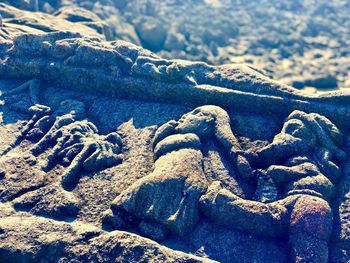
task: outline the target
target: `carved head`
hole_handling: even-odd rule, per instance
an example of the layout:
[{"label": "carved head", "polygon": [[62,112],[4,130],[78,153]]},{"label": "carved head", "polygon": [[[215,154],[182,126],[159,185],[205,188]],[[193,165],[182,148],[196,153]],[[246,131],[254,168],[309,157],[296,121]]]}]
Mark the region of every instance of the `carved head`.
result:
[{"label": "carved head", "polygon": [[211,114],[203,110],[203,107],[200,107],[184,115],[179,119],[178,124],[175,130],[178,133],[192,133],[196,134],[201,137],[209,136],[213,134],[215,125],[214,126],[215,119]]}]

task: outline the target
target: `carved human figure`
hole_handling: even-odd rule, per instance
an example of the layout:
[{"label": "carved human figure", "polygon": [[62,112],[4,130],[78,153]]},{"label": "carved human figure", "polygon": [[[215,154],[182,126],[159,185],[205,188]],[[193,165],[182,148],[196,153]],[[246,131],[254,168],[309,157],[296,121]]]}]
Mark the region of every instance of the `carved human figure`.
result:
[{"label": "carved human figure", "polygon": [[269,203],[265,203],[243,199],[221,187],[220,182],[215,182],[209,187],[208,191],[200,200],[200,207],[202,212],[217,223],[230,227],[239,229],[263,236],[282,238],[287,238],[291,248],[292,262],[328,262],[328,244],[332,231],[333,219],[329,201],[332,197],[334,190],[334,185],[342,174],[337,164],[345,160],[346,154],[338,147],[342,141],[342,135],[338,128],[324,117],[313,113],[309,114],[295,110],[287,119],[281,132],[274,139],[272,143],[258,151],[255,158],[259,159],[258,163],[276,164],[263,171],[264,175],[271,178],[279,191],[281,199]]},{"label": "carved human figure", "polygon": [[200,196],[204,194],[207,188],[207,181],[203,171],[201,144],[198,136],[192,133],[187,134],[171,135],[158,143],[155,149],[155,167],[153,172],[145,177],[137,181],[119,195],[113,202],[111,207],[114,214],[118,214],[119,210],[121,209],[146,222],[150,222],[157,223],[163,232],[170,232],[177,235],[183,235],[192,229],[197,221],[199,216],[198,201]]},{"label": "carved human figure", "polygon": [[121,209],[142,220],[141,225],[146,221],[158,224],[164,231],[179,235],[183,235],[189,232],[196,224],[199,214],[198,203],[199,199],[207,190],[208,182],[203,170],[203,158],[201,141],[214,137],[230,157],[238,173],[245,178],[249,178],[251,171],[250,167],[242,155],[236,154],[240,149],[238,142],[231,130],[229,116],[224,110],[216,106],[202,106],[186,114],[177,121],[173,120],[161,126],[157,131],[153,140],[155,167],[153,172],[133,184],[115,199],[111,207],[114,214],[118,214]]},{"label": "carved human figure", "polygon": [[203,141],[214,137],[223,150],[229,156],[230,160],[238,175],[244,179],[251,180],[252,171],[250,165],[244,156],[238,141],[232,131],[230,123],[230,118],[226,111],[217,106],[209,105],[199,107],[184,115],[177,121],[170,121],[159,128],[156,133],[153,143],[153,148],[161,140],[172,134],[179,134],[194,133]]},{"label": "carved human figure", "polygon": [[71,189],[79,180],[79,173],[82,169],[88,172],[94,172],[116,165],[122,161],[121,148],[121,139],[119,135],[114,132],[107,135],[99,135],[97,127],[92,123],[85,119],[85,104],[76,100],[64,100],[60,105],[56,111],[52,111],[49,107],[36,104],[28,110],[32,113],[32,117],[27,123],[22,130],[16,142],[3,152],[4,155],[23,139],[38,141],[31,150],[36,157],[47,150],[52,149],[48,157],[48,161],[44,168],[45,170],[49,170],[58,164],[68,166],[62,177],[62,185]]}]

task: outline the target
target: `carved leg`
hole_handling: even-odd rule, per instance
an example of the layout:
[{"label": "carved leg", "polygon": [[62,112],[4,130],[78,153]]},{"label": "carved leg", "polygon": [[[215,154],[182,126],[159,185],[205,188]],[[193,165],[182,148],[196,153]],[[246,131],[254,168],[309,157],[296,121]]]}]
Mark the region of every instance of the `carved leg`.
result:
[{"label": "carved leg", "polygon": [[315,197],[304,195],[296,201],[291,214],[290,225],[290,234],[289,241],[291,248],[291,254],[293,262],[328,262],[328,243],[331,236],[333,221],[331,208],[325,200]]},{"label": "carved leg", "polygon": [[257,235],[282,238],[287,236],[291,250],[292,262],[328,262],[328,243],[331,236],[333,222],[331,209],[328,203],[324,200],[317,197],[306,195],[292,195],[280,201],[267,204],[243,199],[233,194],[226,189],[222,189],[219,182],[215,182],[209,188],[208,193],[200,198],[200,208],[203,214],[219,224],[249,232]]},{"label": "carved leg", "polygon": [[303,162],[303,163],[296,165],[288,167],[289,166],[279,165],[273,165],[269,167],[266,171],[266,174],[278,185],[285,185],[292,181],[294,181],[299,180],[308,176],[316,176],[321,173],[320,172],[317,166],[314,164],[310,162]]},{"label": "carved leg", "polygon": [[214,182],[209,188],[207,193],[200,198],[200,208],[202,213],[212,220],[219,224],[252,233],[258,235],[272,237],[280,237],[288,230],[288,211],[284,206],[277,203],[266,204],[258,202],[243,199],[235,195],[226,189],[222,189],[219,182]]},{"label": "carved leg", "polygon": [[8,91],[4,92],[2,95],[5,97],[20,93],[28,90],[32,106],[28,108],[27,106],[18,105],[14,105],[11,103],[7,103],[6,106],[12,110],[17,111],[23,112],[32,115],[32,117],[26,124],[22,130],[20,136],[10,145],[5,150],[0,153],[0,155],[5,155],[10,151],[25,138],[32,139],[36,138],[40,135],[42,135],[42,129],[45,129],[50,122],[49,114],[51,113],[51,108],[40,104],[39,101],[39,94],[41,90],[39,80],[34,79],[29,81],[28,81],[17,87]]}]

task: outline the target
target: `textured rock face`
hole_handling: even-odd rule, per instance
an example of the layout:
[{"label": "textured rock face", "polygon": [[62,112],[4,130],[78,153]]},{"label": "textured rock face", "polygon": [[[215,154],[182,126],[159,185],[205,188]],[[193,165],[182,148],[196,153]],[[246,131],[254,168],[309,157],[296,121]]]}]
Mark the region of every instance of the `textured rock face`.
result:
[{"label": "textured rock face", "polygon": [[[160,3],[156,0],[133,0],[129,1],[99,0],[72,0],[39,1],[39,10],[49,13],[53,13],[62,7],[74,7],[78,6],[89,10],[98,15],[111,29],[113,38],[122,39],[137,44],[143,44],[148,48],[152,48],[162,57],[204,61],[214,64],[231,63],[248,63],[265,70],[269,76],[299,88],[318,89],[350,88],[348,68],[349,64],[349,16],[349,2],[340,0],[328,1],[296,0],[290,3],[278,0],[257,0],[246,2],[234,0],[220,0],[184,1],[164,0]],[[144,37],[152,31],[153,40],[157,40],[157,45],[152,46]],[[140,21],[147,21],[147,26],[140,30]],[[7,1],[17,5],[22,2],[34,2],[36,1]]]},{"label": "textured rock face", "polygon": [[[107,35],[98,30],[99,18],[85,9],[66,6],[57,11],[65,1],[38,2],[38,10],[51,10],[52,15],[24,11],[5,4],[0,5],[4,23],[0,30],[0,88],[1,92],[0,147],[0,261],[19,262],[211,262],[349,262],[349,135],[349,94],[342,92],[330,92],[322,95],[308,94],[272,80],[250,66],[238,65],[213,66],[202,62],[164,59],[145,49],[122,40],[106,41]],[[117,10],[128,10],[129,3],[119,1]],[[138,35],[143,30],[153,34],[154,27],[136,29]],[[167,45],[166,36],[153,43]],[[154,11],[149,3],[145,7],[150,14]],[[181,37],[175,37],[177,46],[181,46]],[[58,30],[58,21],[63,21],[62,30]],[[91,1],[82,1],[86,8]]]},{"label": "textured rock face", "polygon": [[120,208],[142,219],[157,223],[165,227],[169,231],[177,235],[185,235],[194,228],[197,223],[199,218],[198,203],[200,197],[206,190],[206,179],[201,165],[202,156],[198,151],[188,150],[181,150],[172,153],[158,159],[155,164],[155,171],[133,185],[114,200],[112,204],[112,210],[116,211]]},{"label": "textured rock face", "polygon": [[44,13],[36,13],[27,11],[10,6],[0,2],[0,12],[3,22],[2,30],[0,36],[1,42],[12,39],[15,34],[27,32],[30,33],[41,33],[62,30],[68,30],[72,32],[84,32],[85,35],[92,37],[101,38],[101,39],[108,38],[108,30],[106,25],[102,21],[92,22],[88,24],[83,21],[72,21],[67,20],[58,13],[57,15],[52,15]]},{"label": "textured rock face", "polygon": [[[123,41],[107,42],[96,39],[84,39],[79,33],[63,32],[55,32],[46,34],[26,34],[15,37],[12,43],[6,42],[4,48],[3,62],[0,68],[0,75],[5,77],[26,78],[37,78],[67,88],[87,91],[124,98],[134,98],[148,100],[180,103],[205,104],[212,104],[243,111],[285,114],[295,109],[320,113],[328,117],[333,117],[334,121],[342,125],[350,113],[346,105],[350,99],[347,93],[331,93],[318,96],[297,91],[290,87],[271,80],[260,73],[246,66],[235,65],[213,66],[200,62],[192,62],[161,59],[148,51]],[[332,104],[337,102],[337,108]]]},{"label": "textured rock face", "polygon": [[[34,217],[29,215],[22,215],[20,216],[9,216],[2,218],[1,231],[1,235],[2,245],[0,251],[1,260],[13,262],[36,262],[40,261],[57,262],[140,262],[157,262],[161,261],[174,262],[202,262],[199,258],[193,257],[180,252],[174,252],[147,239],[138,237],[135,235],[122,232],[107,233],[95,227],[89,227],[61,222],[55,222],[47,219]],[[21,249],[21,253],[15,253],[11,252],[12,249],[16,250]]]}]

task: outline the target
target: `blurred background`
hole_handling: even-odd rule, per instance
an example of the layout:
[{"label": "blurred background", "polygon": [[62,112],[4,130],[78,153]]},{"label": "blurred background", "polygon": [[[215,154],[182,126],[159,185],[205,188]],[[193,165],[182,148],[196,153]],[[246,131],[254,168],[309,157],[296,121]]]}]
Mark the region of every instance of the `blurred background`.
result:
[{"label": "blurred background", "polygon": [[91,12],[91,19],[96,19],[95,15],[108,25],[108,40],[121,39],[126,40],[142,46],[166,58],[173,58],[205,61],[211,64],[236,63],[247,63],[262,70],[268,76],[300,89],[307,89],[312,92],[317,90],[344,89],[350,88],[350,0],[204,0],[46,0],[9,0],[10,4],[20,7],[26,5],[47,13],[58,14],[72,20],[79,16],[85,10],[68,8],[67,6],[79,7]]}]

